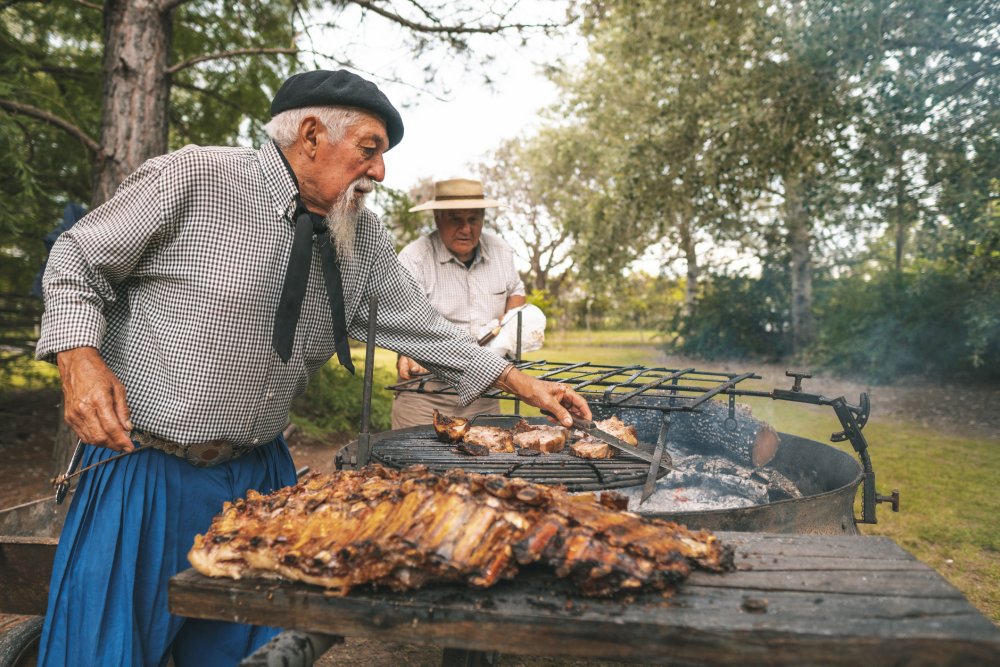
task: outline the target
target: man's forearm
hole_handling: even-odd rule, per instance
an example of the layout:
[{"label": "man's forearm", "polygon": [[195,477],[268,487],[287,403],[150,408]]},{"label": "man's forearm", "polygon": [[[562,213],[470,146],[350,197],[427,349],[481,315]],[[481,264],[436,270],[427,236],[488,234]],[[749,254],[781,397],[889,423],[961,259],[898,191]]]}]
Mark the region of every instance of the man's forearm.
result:
[{"label": "man's forearm", "polygon": [[526,299],[524,295],[514,295],[507,297],[504,312],[506,315],[506,313],[513,309],[521,306],[526,303]]}]

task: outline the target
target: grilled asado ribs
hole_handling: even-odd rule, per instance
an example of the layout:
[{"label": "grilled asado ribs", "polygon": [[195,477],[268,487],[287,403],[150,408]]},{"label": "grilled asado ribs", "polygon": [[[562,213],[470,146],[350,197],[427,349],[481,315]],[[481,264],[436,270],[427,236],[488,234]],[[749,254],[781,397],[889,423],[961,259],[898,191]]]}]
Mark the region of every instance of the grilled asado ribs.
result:
[{"label": "grilled asado ribs", "polygon": [[708,531],[690,531],[679,524],[620,511],[622,497],[613,493],[572,495],[559,489],[512,478],[479,475],[455,469],[439,476],[418,465],[399,472],[374,464],[360,470],[311,475],[299,483],[264,496],[250,490],[246,499],[226,504],[205,535],[198,535],[188,557],[195,569],[205,575],[228,577],[282,577],[328,587],[333,594],[346,594],[354,585],[373,584],[395,590],[415,589],[431,582],[461,582],[485,588],[516,575],[520,566],[536,563],[551,567],[557,576],[571,579],[585,596],[604,596],[644,590],[672,591],[695,568],[719,572],[733,569],[733,552]]}]

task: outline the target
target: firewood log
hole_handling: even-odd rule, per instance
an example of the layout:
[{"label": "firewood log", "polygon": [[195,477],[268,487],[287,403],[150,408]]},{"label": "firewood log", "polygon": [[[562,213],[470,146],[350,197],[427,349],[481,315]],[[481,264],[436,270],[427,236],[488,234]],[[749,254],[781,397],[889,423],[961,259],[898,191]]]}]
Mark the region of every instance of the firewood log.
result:
[{"label": "firewood log", "polygon": [[772,460],[779,446],[779,436],[772,426],[753,417],[748,406],[737,404],[734,417],[730,420],[728,405],[715,401],[710,401],[701,405],[698,412],[676,412],[671,414],[671,423],[668,433],[668,442],[670,446],[689,453],[721,455],[743,465],[763,466]]}]

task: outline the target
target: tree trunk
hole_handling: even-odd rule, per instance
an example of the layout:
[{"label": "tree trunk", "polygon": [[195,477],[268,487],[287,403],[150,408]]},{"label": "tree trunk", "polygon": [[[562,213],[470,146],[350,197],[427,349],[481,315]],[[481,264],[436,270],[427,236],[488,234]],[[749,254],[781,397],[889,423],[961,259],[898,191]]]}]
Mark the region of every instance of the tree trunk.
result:
[{"label": "tree trunk", "polygon": [[[91,210],[111,197],[120,183],[147,159],[165,153],[167,149],[169,87],[168,60],[172,35],[171,12],[161,10],[160,0],[106,0],[104,8],[104,41],[102,109],[99,144],[101,148],[94,169]],[[58,430],[54,446],[54,465],[57,473],[63,472],[76,443],[76,437],[72,430],[63,425]],[[60,401],[59,419],[62,425],[63,406]]]},{"label": "tree trunk", "polygon": [[906,243],[909,235],[909,221],[907,215],[906,190],[904,176],[904,166],[902,162],[901,151],[898,151],[896,162],[895,189],[895,204],[893,212],[896,231],[894,266],[897,276],[901,275]]},{"label": "tree trunk", "polygon": [[797,175],[785,177],[785,199],[784,203],[788,240],[791,256],[791,312],[793,353],[798,354],[805,350],[814,339],[814,327],[812,309],[811,250],[811,234],[802,197],[802,181]]},{"label": "tree trunk", "polygon": [[166,152],[168,127],[167,114],[170,90],[170,79],[167,69],[172,33],[171,12],[162,10],[158,0],[106,0],[104,11],[104,41],[102,111],[99,143],[103,152],[94,168],[94,183],[91,204],[93,208],[110,198],[119,184],[145,160]]},{"label": "tree trunk", "polygon": [[696,243],[691,232],[690,218],[678,213],[678,227],[682,249],[686,260],[686,280],[683,309],[683,316],[688,317],[693,316],[696,305],[697,290],[701,272],[696,251]]}]

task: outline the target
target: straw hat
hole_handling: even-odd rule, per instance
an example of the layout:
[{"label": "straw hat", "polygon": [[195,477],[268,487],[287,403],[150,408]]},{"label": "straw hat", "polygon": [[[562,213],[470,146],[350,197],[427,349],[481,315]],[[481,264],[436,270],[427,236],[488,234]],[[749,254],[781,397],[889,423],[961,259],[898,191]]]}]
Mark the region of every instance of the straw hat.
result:
[{"label": "straw hat", "polygon": [[479,209],[504,207],[498,200],[484,198],[483,185],[481,181],[468,179],[451,179],[435,182],[434,187],[434,198],[428,201],[408,209],[412,212],[428,210],[453,209]]}]

